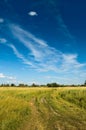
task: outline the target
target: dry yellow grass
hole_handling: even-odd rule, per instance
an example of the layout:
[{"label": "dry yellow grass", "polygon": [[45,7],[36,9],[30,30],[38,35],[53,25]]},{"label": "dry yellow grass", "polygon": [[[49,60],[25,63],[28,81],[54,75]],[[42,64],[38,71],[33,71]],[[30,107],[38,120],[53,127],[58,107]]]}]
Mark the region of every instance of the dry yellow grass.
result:
[{"label": "dry yellow grass", "polygon": [[69,87],[65,88],[25,88],[11,88],[7,87],[9,88],[0,88],[0,130],[86,130],[86,88],[73,88]]}]

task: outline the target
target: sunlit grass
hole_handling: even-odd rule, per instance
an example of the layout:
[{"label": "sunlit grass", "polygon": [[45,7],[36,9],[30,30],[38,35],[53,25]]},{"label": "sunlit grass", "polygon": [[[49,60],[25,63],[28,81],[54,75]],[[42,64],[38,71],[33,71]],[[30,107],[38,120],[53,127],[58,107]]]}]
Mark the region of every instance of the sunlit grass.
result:
[{"label": "sunlit grass", "polygon": [[12,88],[7,87],[9,88],[0,88],[0,130],[79,130],[86,130],[86,88],[70,88],[72,87],[64,88],[14,88],[16,87]]}]

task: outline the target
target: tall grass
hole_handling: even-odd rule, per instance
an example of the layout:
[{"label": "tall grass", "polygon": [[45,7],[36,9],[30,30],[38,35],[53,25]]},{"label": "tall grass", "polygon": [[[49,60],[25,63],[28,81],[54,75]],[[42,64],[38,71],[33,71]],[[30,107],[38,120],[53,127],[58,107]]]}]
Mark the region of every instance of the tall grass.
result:
[{"label": "tall grass", "polygon": [[86,88],[41,88],[0,88],[0,130],[86,130]]}]

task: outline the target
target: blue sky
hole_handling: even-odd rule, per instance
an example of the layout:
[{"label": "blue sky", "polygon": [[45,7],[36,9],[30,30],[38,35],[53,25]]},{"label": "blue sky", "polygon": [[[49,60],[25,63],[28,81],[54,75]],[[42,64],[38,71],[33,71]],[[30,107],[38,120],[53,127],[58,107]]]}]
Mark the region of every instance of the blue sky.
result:
[{"label": "blue sky", "polygon": [[56,82],[62,84],[83,84],[86,79],[86,50],[85,52],[86,44],[86,35],[85,37],[86,31],[86,7],[85,9],[86,2],[83,0],[46,0],[36,0],[38,1],[32,0],[0,0],[0,83],[25,83],[30,84],[34,83],[41,84],[45,84],[51,82]]}]

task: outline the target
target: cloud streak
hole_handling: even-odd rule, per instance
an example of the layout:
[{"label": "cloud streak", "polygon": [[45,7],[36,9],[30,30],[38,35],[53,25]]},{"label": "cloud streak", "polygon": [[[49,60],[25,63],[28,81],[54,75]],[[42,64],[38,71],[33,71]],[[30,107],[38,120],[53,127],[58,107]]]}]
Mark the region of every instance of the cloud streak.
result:
[{"label": "cloud streak", "polygon": [[2,73],[0,73],[0,78],[5,78],[6,76]]},{"label": "cloud streak", "polygon": [[44,41],[39,38],[38,38],[29,32],[16,25],[12,24],[10,24],[9,27],[13,35],[19,42],[26,47],[27,50],[28,48],[28,52],[27,56],[24,55],[19,52],[17,47],[15,47],[14,43],[8,45],[13,51],[16,56],[23,61],[24,64],[26,64],[39,71],[53,71],[59,73],[68,72],[66,73],[71,72],[72,72],[76,70],[80,70],[86,66],[86,64],[78,62],[77,57],[78,59],[78,55],[76,54],[66,54],[48,45],[47,42]]},{"label": "cloud streak", "polygon": [[5,79],[12,80],[16,80],[16,77],[8,76],[2,73],[0,73],[0,79]]},{"label": "cloud streak", "polygon": [[0,43],[6,43],[8,41],[4,38],[0,38]]},{"label": "cloud streak", "polygon": [[13,51],[16,56],[24,62],[22,63],[32,66],[34,65],[26,59],[23,55],[23,54],[20,53],[13,44],[8,44],[8,45]]},{"label": "cloud streak", "polygon": [[4,21],[4,19],[2,18],[0,18],[0,23],[3,23]]}]

